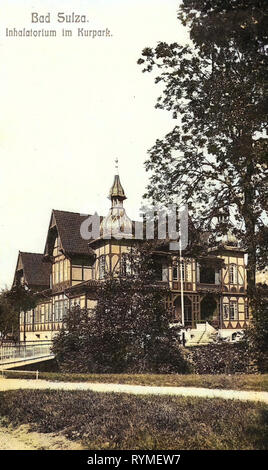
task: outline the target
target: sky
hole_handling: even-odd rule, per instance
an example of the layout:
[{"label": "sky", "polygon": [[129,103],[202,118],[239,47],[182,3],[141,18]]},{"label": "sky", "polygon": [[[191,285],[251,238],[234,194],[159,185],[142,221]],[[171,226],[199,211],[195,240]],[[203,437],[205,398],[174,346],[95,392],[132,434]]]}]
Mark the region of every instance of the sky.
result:
[{"label": "sky", "polygon": [[[52,208],[74,212],[107,214],[111,202],[107,199],[115,171],[115,159],[119,158],[119,173],[127,198],[125,205],[128,215],[137,220],[148,177],[144,167],[147,152],[157,138],[161,138],[175,126],[169,113],[153,108],[161,90],[153,81],[152,75],[142,73],[142,67],[136,64],[143,48],[149,46],[154,47],[158,41],[177,42],[185,44],[188,40],[187,30],[176,19],[179,0],[61,0],[57,2],[45,0],[1,0],[0,9],[0,152],[1,160],[0,185],[0,288],[11,286],[19,250],[43,253]],[[57,31],[57,37],[6,37],[6,27],[10,30],[53,29]],[[57,23],[58,12],[86,16],[88,22],[84,24]],[[111,35],[107,37],[77,37],[77,30],[81,27],[87,30],[109,30]],[[50,12],[50,23],[31,23],[32,13],[37,13],[40,20]],[[62,37],[62,28],[72,30],[72,37]]]}]

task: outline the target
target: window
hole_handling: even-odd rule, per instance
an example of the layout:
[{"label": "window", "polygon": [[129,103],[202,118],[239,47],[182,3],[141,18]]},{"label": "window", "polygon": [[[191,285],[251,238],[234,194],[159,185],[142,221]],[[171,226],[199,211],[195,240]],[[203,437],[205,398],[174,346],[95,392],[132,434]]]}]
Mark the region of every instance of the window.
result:
[{"label": "window", "polygon": [[57,256],[59,253],[59,241],[58,236],[55,240],[53,251],[53,256]]},{"label": "window", "polygon": [[173,281],[176,281],[181,279],[181,271],[182,273],[182,281],[186,282],[188,279],[188,270],[189,264],[185,261],[181,262],[183,263],[178,263],[174,266],[173,267]]},{"label": "window", "polygon": [[248,305],[249,304],[245,303],[245,320],[248,320],[249,318],[249,310]]},{"label": "window", "polygon": [[63,282],[64,278],[64,262],[63,260],[59,262],[60,266],[59,269],[60,271],[60,282]]},{"label": "window", "polygon": [[238,306],[236,301],[230,301],[230,308],[229,306],[230,314],[230,320],[238,320]]},{"label": "window", "polygon": [[121,272],[122,276],[132,275],[131,274],[132,272],[131,261],[126,253],[123,253],[121,257]]},{"label": "window", "polygon": [[215,284],[215,268],[207,265],[201,265],[200,268],[200,283],[209,284]]},{"label": "window", "polygon": [[174,266],[172,271],[173,275],[173,281],[177,281],[178,279],[178,266],[176,266],[178,265]]},{"label": "window", "polygon": [[49,304],[45,304],[45,322],[48,322],[48,316]]},{"label": "window", "polygon": [[223,304],[223,318],[224,320],[228,320],[229,318],[229,304]]},{"label": "window", "polygon": [[52,304],[50,303],[46,303],[44,306],[44,321],[47,322],[51,321],[52,319]]},{"label": "window", "polygon": [[105,257],[103,254],[101,257],[100,255],[99,262],[99,278],[102,279],[105,277],[106,268],[106,264]]},{"label": "window", "polygon": [[48,321],[52,321],[53,320],[53,316],[52,303],[49,303],[48,306]]},{"label": "window", "polygon": [[40,306],[37,306],[35,309],[35,323],[39,323],[40,321]]},{"label": "window", "polygon": [[89,317],[93,317],[95,314],[95,309],[93,308],[87,308],[87,312]]},{"label": "window", "polygon": [[68,261],[66,258],[64,261],[64,279],[65,281],[69,279],[69,272],[68,265]]},{"label": "window", "polygon": [[167,282],[168,282],[168,266],[163,264],[162,267],[162,281]]},{"label": "window", "polygon": [[154,270],[155,281],[162,281],[162,264],[158,261],[154,263],[153,272]]},{"label": "window", "polygon": [[59,281],[59,263],[56,263],[53,265],[54,269],[54,284],[57,284]]},{"label": "window", "polygon": [[72,280],[82,281],[83,279],[82,267],[73,266],[72,269]]},{"label": "window", "polygon": [[82,264],[73,264],[72,267],[72,280],[75,281],[83,281],[92,279],[92,268],[93,267]]},{"label": "window", "polygon": [[233,321],[238,320],[238,305],[237,301],[230,301],[229,303],[227,298],[223,304],[223,320],[229,320]]},{"label": "window", "polygon": [[185,263],[186,262],[182,262],[180,265],[179,276],[181,280],[186,281],[187,275],[187,267]]},{"label": "window", "polygon": [[54,321],[62,321],[64,316],[66,313],[68,309],[68,300],[66,299],[62,299],[55,301],[54,311],[55,315]]},{"label": "window", "polygon": [[240,268],[238,268],[238,284],[243,286],[244,284],[244,274],[243,267],[240,266]]},{"label": "window", "polygon": [[32,311],[30,310],[26,312],[26,317],[25,322],[26,324],[30,324],[32,319],[31,316],[32,318]]},{"label": "window", "polygon": [[54,307],[54,321],[58,321],[58,302],[55,302]]},{"label": "window", "polygon": [[217,285],[221,284],[221,271],[220,269],[216,269],[215,272],[215,284]]},{"label": "window", "polygon": [[45,315],[45,305],[41,305],[41,320],[40,318],[41,323],[44,323],[45,319],[44,321]]},{"label": "window", "polygon": [[80,306],[81,302],[80,298],[75,298],[71,299],[70,303],[70,307],[73,308],[77,306],[81,307]]},{"label": "window", "polygon": [[233,264],[231,264],[229,270],[229,280],[230,284],[237,284],[237,266]]}]

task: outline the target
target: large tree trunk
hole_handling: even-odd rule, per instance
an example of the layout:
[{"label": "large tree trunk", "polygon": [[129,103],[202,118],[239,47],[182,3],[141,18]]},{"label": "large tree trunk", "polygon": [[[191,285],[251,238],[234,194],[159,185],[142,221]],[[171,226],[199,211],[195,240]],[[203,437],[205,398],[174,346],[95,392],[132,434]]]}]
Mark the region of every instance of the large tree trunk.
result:
[{"label": "large tree trunk", "polygon": [[247,291],[249,302],[249,304],[252,308],[254,300],[256,296],[256,243],[255,239],[256,221],[256,216],[254,212],[254,205],[255,191],[253,179],[254,171],[254,166],[252,162],[252,158],[249,157],[248,162],[246,168],[246,173],[244,183],[244,197],[243,214],[245,225],[245,231],[246,247],[248,256],[247,275]]}]

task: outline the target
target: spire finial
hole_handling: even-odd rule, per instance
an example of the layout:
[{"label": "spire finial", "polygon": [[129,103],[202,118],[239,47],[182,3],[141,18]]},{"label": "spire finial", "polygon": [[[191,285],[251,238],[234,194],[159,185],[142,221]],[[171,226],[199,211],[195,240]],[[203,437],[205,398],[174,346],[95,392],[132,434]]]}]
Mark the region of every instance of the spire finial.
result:
[{"label": "spire finial", "polygon": [[116,156],[115,163],[115,170],[117,176],[119,172],[119,170],[118,159]]}]

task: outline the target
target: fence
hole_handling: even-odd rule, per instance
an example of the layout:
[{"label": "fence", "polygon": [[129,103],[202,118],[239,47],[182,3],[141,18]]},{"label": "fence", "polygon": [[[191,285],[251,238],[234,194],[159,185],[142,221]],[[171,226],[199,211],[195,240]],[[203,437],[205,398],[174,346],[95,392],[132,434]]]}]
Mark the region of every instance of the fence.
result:
[{"label": "fence", "polygon": [[49,342],[38,344],[27,344],[11,345],[13,346],[8,345],[4,345],[0,347],[0,363],[12,362],[17,360],[28,359],[36,357],[36,358],[46,356],[52,355],[51,348],[53,343]]},{"label": "fence", "polygon": [[39,377],[39,372],[38,370],[34,371],[18,370],[7,369],[7,370],[2,369],[1,372],[1,376],[3,377],[8,376],[8,375],[12,377],[12,373],[16,374],[15,375],[15,378],[18,374],[29,375],[34,375],[37,381]]}]

